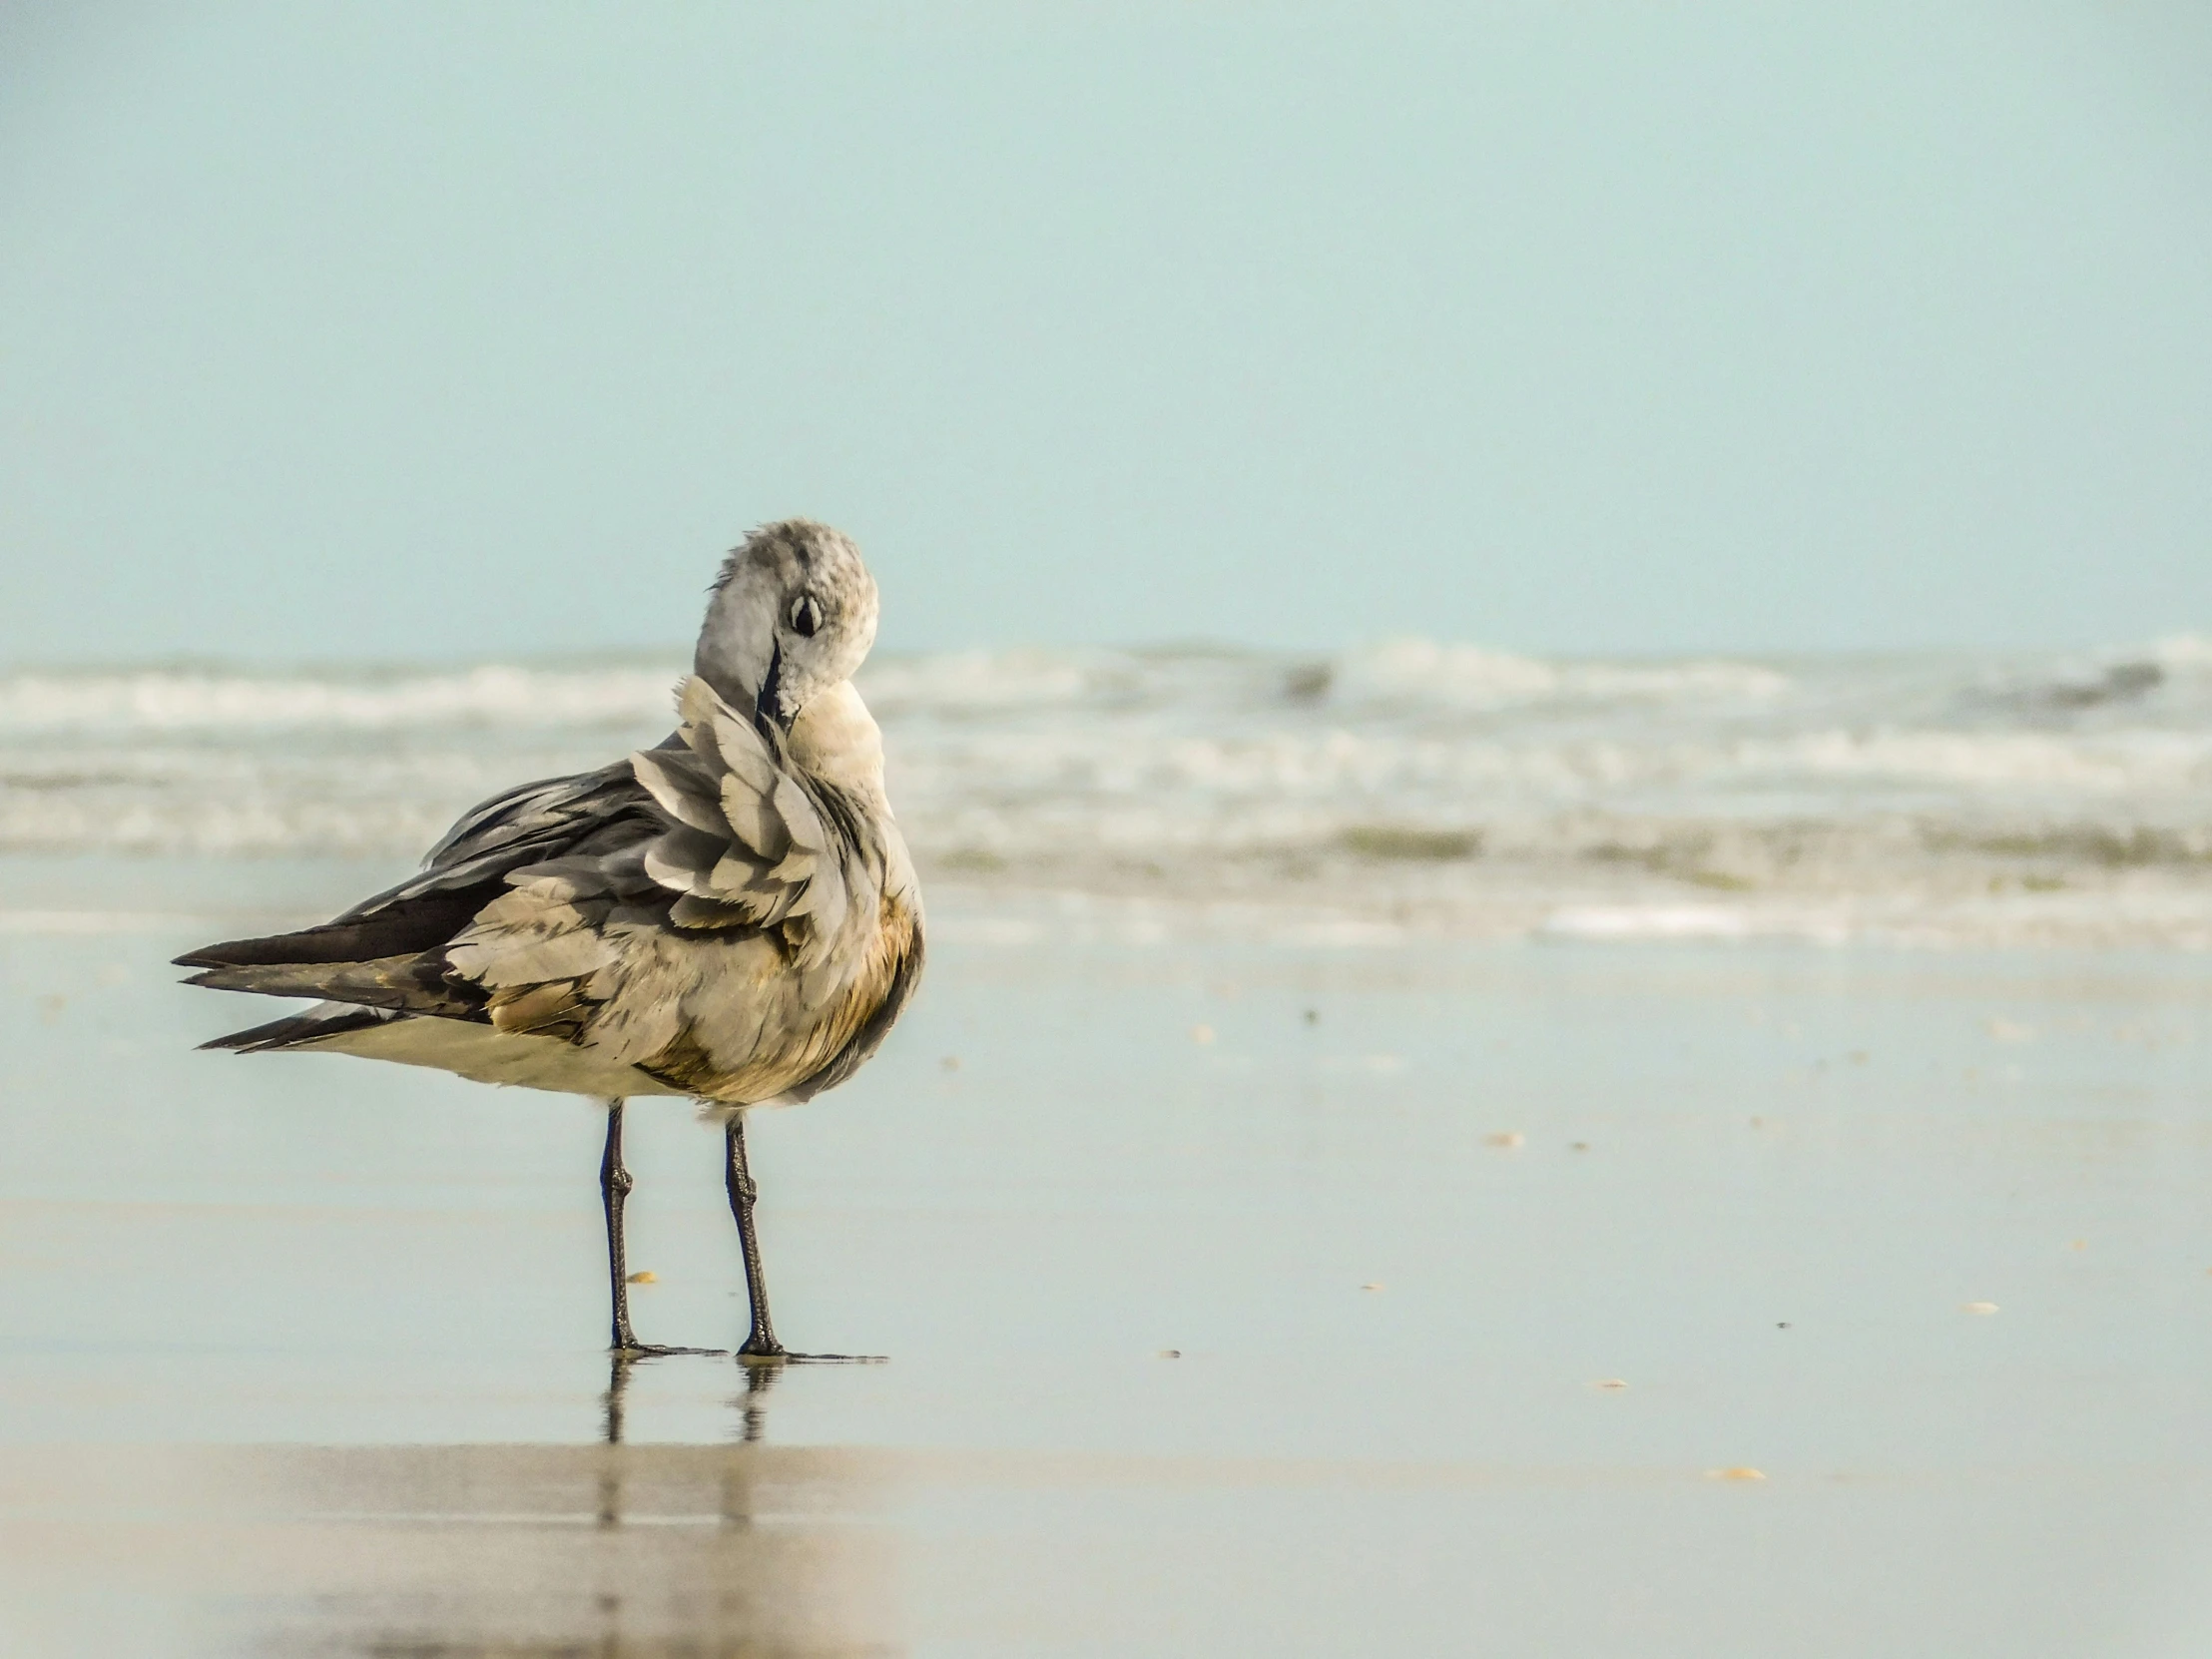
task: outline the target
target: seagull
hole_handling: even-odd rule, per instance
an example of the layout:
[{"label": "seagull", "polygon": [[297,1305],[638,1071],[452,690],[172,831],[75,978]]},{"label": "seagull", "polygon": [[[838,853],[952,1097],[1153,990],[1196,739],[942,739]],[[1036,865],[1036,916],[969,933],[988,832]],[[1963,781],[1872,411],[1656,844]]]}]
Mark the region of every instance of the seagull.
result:
[{"label": "seagull", "polygon": [[923,962],[922,908],[913,868],[883,791],[881,734],[850,681],[876,636],[878,592],[852,541],[828,525],[798,518],[761,526],[727,557],[713,586],[691,673],[676,690],[679,729],[658,746],[591,772],[517,786],[471,809],[433,846],[418,872],[317,927],[208,946],[175,959],[196,986],[321,1000],[304,1012],[218,1038],[203,1047],[244,1052],[334,1052],[441,1069],[478,1081],[584,1095],[607,1103],[601,1177],[611,1285],[611,1351],[619,1358],[718,1351],[653,1347],[636,1340],[628,1308],[622,1209],[634,1182],[621,1157],[624,1102],[635,1095],[689,1096],[725,1123],[727,1189],[740,1240],[752,1317],[743,1360],[843,1359],[792,1354],[777,1340],[770,1317],[744,1136],[747,1108],[801,1102],[847,1079],[876,1050],[916,987]]}]

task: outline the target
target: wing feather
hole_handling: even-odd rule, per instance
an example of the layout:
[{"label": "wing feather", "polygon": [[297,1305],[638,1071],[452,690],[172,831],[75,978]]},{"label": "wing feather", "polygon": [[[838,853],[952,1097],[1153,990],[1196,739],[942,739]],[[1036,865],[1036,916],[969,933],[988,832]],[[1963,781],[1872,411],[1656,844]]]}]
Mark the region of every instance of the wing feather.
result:
[{"label": "wing feather", "polygon": [[660,806],[681,823],[705,833],[727,833],[728,826],[724,818],[713,773],[700,758],[685,752],[641,752],[631,758],[636,778]]},{"label": "wing feather", "polygon": [[632,757],[639,784],[677,825],[656,837],[646,855],[645,871],[656,884],[677,896],[669,916],[679,928],[777,927],[786,945],[802,956],[827,946],[857,899],[847,884],[867,878],[858,860],[840,856],[821,805],[760,729],[729,707],[704,680],[693,676],[679,691],[680,745]]}]

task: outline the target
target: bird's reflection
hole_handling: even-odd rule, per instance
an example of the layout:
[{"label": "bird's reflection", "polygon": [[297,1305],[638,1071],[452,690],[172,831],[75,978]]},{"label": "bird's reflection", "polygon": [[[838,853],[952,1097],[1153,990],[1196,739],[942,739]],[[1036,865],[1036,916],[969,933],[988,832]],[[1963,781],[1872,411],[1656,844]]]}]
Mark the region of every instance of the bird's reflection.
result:
[{"label": "bird's reflection", "polygon": [[[740,1445],[758,1445],[766,1441],[767,1399],[783,1367],[774,1365],[747,1364],[739,1367],[744,1377],[744,1389],[729,1402],[738,1412]],[[607,1446],[623,1445],[627,1418],[627,1393],[634,1368],[644,1362],[638,1357],[617,1352],[611,1355],[608,1385],[603,1396],[602,1437]],[[608,1530],[622,1524],[623,1461],[609,1458],[602,1464],[598,1484],[597,1525]],[[733,1461],[725,1468],[721,1516],[725,1525],[744,1524],[751,1519],[743,1501],[745,1482],[739,1465]]]},{"label": "bird's reflection", "polygon": [[742,1443],[761,1443],[765,1438],[767,1415],[767,1397],[783,1368],[776,1366],[749,1365],[745,1367],[746,1384],[743,1392],[730,1402],[739,1410],[741,1429],[740,1438]]},{"label": "bird's reflection", "polygon": [[[742,1366],[729,1438],[720,1444],[630,1443],[657,1392],[631,1395],[637,1370],[660,1365],[669,1383],[700,1361],[617,1356],[610,1364],[593,1445],[450,1447],[423,1463],[453,1485],[454,1513],[397,1596],[355,1611],[376,1634],[349,1651],[443,1659],[568,1655],[629,1659],[668,1655],[844,1654],[895,1652],[890,1533],[860,1524],[883,1473],[874,1460],[844,1451],[769,1444],[770,1396],[782,1381],[780,1366]],[[422,1510],[422,1499],[393,1499],[377,1508]]]},{"label": "bird's reflection", "polygon": [[[766,1400],[784,1367],[777,1365],[744,1364],[740,1368],[744,1377],[744,1389],[729,1402],[739,1411],[740,1443],[760,1443],[765,1439],[767,1418]],[[626,1397],[633,1371],[642,1362],[640,1357],[618,1353],[611,1354],[608,1385],[602,1397],[602,1436],[606,1445],[623,1444],[626,1425]]]},{"label": "bird's reflection", "polygon": [[635,1361],[619,1352],[610,1355],[610,1371],[608,1386],[603,1397],[603,1440],[610,1445],[620,1444],[624,1440],[626,1395]]}]

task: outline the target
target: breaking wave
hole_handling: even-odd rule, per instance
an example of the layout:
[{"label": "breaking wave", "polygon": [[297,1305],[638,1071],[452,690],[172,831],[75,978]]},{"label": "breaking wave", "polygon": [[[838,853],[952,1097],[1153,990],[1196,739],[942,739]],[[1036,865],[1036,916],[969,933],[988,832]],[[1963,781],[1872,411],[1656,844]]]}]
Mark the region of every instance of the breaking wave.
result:
[{"label": "breaking wave", "polygon": [[[1222,650],[1029,650],[878,658],[860,681],[887,734],[894,800],[923,867],[940,880],[1110,892],[1197,892],[1445,919],[1478,911],[1553,936],[1678,931],[1718,907],[1737,920],[1698,928],[1759,934],[1758,916],[1819,916],[1808,937],[1875,914],[1975,913],[1980,936],[2009,937],[1997,913],[2086,916],[2126,937],[2190,938],[2212,882],[2212,639],[2187,635],[2130,651],[2075,655],[1601,661],[1545,659],[1422,640],[1387,642],[1328,656]],[[664,735],[683,658],[674,654],[580,663],[487,664],[440,670],[153,668],[0,674],[0,850],[411,856],[460,810],[509,782],[590,767]]]},{"label": "breaking wave", "polygon": [[539,728],[618,725],[660,719],[670,705],[675,669],[554,670],[488,665],[451,673],[402,675],[269,675],[150,669],[118,673],[20,674],[0,680],[0,734],[310,730],[383,731],[409,727],[472,725]]}]

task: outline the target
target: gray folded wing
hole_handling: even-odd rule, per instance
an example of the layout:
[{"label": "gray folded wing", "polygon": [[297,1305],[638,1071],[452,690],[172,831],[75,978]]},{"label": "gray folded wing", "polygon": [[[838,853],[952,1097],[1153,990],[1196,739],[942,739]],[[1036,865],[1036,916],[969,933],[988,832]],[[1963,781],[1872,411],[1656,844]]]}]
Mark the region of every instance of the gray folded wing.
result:
[{"label": "gray folded wing", "polygon": [[362,917],[432,894],[461,891],[503,881],[522,868],[557,858],[592,857],[618,852],[657,832],[662,826],[626,760],[584,774],[524,784],[492,798],[465,813],[426,855],[420,873],[352,907],[338,921]]},{"label": "gray folded wing", "polygon": [[[344,995],[339,985],[324,987],[308,972],[244,974],[242,970],[338,964],[360,966],[410,959],[443,946],[504,890],[506,878],[516,869],[557,857],[641,843],[661,830],[662,820],[624,762],[591,773],[536,782],[497,795],[468,812],[431,851],[418,873],[360,902],[326,923],[288,933],[213,944],[177,958],[177,964],[213,970],[192,981],[217,987],[293,995]],[[388,1006],[421,1005],[378,997],[348,997]]]}]

